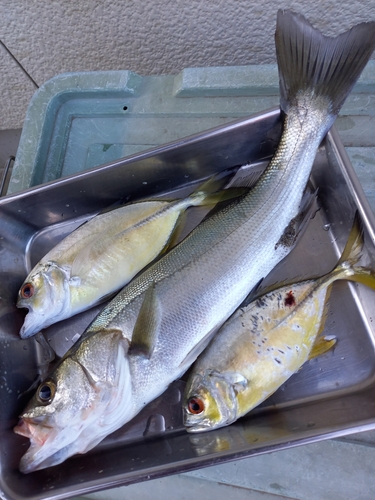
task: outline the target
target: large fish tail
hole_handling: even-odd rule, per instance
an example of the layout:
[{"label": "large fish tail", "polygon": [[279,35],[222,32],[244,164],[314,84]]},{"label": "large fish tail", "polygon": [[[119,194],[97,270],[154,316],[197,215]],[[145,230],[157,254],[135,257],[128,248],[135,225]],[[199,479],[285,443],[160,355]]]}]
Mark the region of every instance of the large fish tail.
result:
[{"label": "large fish tail", "polygon": [[301,15],[295,14],[290,11],[278,10],[277,25],[275,36],[277,59],[279,68],[281,103],[282,110],[287,114],[290,106],[300,106],[306,103],[306,98],[313,102],[321,101],[321,97],[327,99],[327,107],[328,117],[326,131],[330,128],[343,103],[353,87],[375,48],[375,22],[360,23],[346,32],[334,38],[328,37],[315,28]]}]

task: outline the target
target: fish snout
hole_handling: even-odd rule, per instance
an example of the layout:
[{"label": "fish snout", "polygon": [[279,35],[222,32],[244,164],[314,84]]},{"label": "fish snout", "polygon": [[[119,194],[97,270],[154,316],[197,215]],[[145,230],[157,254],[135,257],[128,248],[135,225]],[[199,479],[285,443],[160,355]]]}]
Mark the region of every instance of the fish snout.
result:
[{"label": "fish snout", "polygon": [[27,306],[19,306],[17,303],[17,307],[20,307],[28,309],[28,311],[25,317],[24,322],[20,330],[19,334],[22,339],[26,339],[32,336],[41,331],[44,326],[43,321],[41,321],[39,317],[35,314],[31,306],[25,307]]},{"label": "fish snout", "polygon": [[51,430],[51,429],[45,426],[41,426],[41,424],[36,422],[32,419],[25,417],[21,417],[17,425],[13,429],[15,433],[30,439],[31,441],[41,447],[46,441]]},{"label": "fish snout", "polygon": [[32,434],[31,435],[29,424],[24,418],[20,418],[17,425],[13,429],[15,433],[25,437],[30,438]]}]

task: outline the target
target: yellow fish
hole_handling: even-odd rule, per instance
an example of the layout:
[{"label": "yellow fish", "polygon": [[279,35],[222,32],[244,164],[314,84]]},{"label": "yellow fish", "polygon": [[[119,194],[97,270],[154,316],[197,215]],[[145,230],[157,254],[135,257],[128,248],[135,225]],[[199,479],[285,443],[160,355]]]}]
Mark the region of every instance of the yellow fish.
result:
[{"label": "yellow fish", "polygon": [[328,301],[332,283],[338,280],[347,280],[359,282],[375,289],[375,274],[372,270],[354,265],[360,259],[363,240],[356,223],[349,237],[348,242],[339,263],[333,271],[317,280],[310,280],[283,287],[264,295],[243,308],[238,309],[232,317],[225,323],[195,364],[187,384],[183,406],[184,423],[188,432],[202,432],[229,425],[261,403],[273,393],[309,359],[327,350],[335,343],[335,339],[329,339],[320,335],[324,326]]},{"label": "yellow fish", "polygon": [[96,216],[79,227],[48,252],[29,273],[18,293],[17,307],[29,309],[19,334],[23,338],[27,338],[55,323],[73,316],[94,306],[124,286],[141,270],[165,250],[174,236],[182,215],[190,206],[212,205],[226,198],[230,198],[243,194],[244,190],[239,188],[222,190],[223,184],[228,182],[228,176],[235,173],[235,168],[214,176],[189,196],[183,199],[173,201],[159,200],[149,200],[128,204]]}]

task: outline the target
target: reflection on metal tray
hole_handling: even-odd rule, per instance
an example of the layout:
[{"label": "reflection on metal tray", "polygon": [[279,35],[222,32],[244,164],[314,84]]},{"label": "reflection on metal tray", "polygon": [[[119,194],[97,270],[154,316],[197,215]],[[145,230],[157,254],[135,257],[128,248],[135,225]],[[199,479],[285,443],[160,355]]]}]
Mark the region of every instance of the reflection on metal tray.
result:
[{"label": "reflection on metal tray", "polygon": [[[338,337],[335,349],[309,362],[270,398],[244,418],[229,427],[203,434],[189,435],[182,429],[181,396],[185,381],[177,381],[160,397],[145,408],[136,418],[107,438],[88,454],[72,457],[63,464],[24,476],[18,470],[18,463],[29,444],[28,440],[13,433],[12,428],[30,396],[22,393],[31,386],[43,361],[43,350],[34,339],[20,340],[18,334],[25,313],[15,307],[17,291],[28,271],[47,251],[80,223],[118,200],[133,200],[154,195],[182,196],[193,190],[195,184],[213,173],[231,166],[264,160],[272,155],[280,135],[279,110],[272,110],[123,160],[0,199],[0,270],[1,274],[0,293],[0,397],[3,405],[0,415],[0,494],[9,499],[62,498],[183,471],[367,429],[375,428],[375,401],[373,397],[375,382],[375,333],[372,321],[374,292],[360,285],[339,282],[334,284],[325,331]],[[311,178],[312,187],[317,188],[320,208],[296,247],[268,278],[269,282],[289,277],[308,277],[330,271],[345,245],[355,211],[359,211],[365,229],[365,259],[374,258],[375,221],[337,134],[333,129],[318,152]],[[45,330],[45,336],[59,355],[63,354],[99,310],[98,307]]]}]

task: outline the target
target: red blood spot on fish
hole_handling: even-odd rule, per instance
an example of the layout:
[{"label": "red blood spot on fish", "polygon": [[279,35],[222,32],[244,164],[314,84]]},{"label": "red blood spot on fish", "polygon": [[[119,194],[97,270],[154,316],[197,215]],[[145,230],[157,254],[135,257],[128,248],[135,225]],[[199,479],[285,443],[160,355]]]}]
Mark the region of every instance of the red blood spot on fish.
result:
[{"label": "red blood spot on fish", "polygon": [[292,291],[289,291],[287,294],[285,300],[284,298],[284,302],[285,306],[291,307],[295,305],[296,305],[295,297],[294,296]]}]

